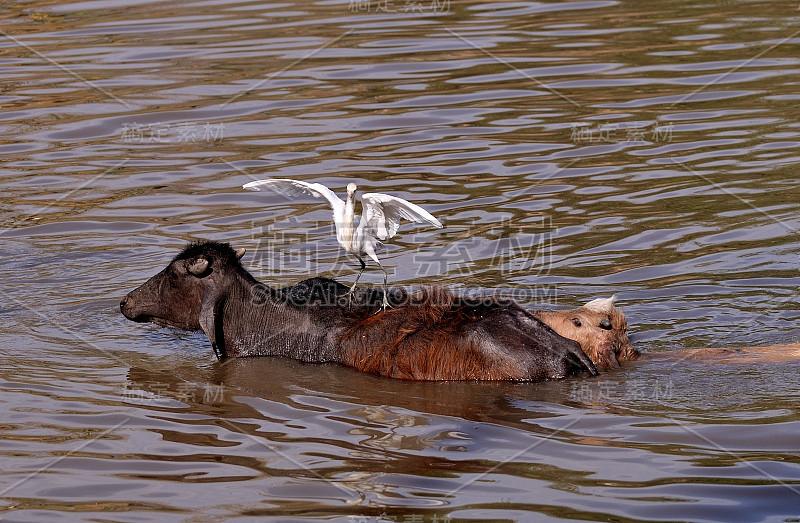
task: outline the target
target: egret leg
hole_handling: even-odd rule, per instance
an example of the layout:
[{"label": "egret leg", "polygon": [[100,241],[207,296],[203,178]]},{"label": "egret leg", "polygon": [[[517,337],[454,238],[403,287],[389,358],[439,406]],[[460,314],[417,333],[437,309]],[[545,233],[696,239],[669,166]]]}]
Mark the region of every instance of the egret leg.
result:
[{"label": "egret leg", "polygon": [[383,273],[383,295],[382,306],[375,314],[384,311],[388,308],[391,308],[388,299],[388,294],[387,273],[385,269],[378,258],[374,250],[374,244],[367,243],[365,246],[365,251],[368,256],[379,265]]},{"label": "egret leg", "polygon": [[387,308],[391,308],[388,299],[387,273],[385,269],[378,260],[378,264],[381,269],[383,273],[383,301],[382,306],[380,310],[384,312]]},{"label": "egret leg", "polygon": [[360,256],[356,256],[359,261],[361,266],[358,274],[353,284],[350,289],[346,294],[348,295],[349,299],[349,305],[352,306],[352,300],[353,294],[356,288],[356,286],[361,276],[365,269],[366,265],[362,258]]}]

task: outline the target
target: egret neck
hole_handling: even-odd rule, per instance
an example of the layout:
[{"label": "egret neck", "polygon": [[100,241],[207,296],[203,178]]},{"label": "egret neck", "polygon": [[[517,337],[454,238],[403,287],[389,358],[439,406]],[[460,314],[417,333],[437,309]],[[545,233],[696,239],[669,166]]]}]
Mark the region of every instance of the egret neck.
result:
[{"label": "egret neck", "polygon": [[355,198],[356,184],[350,182],[347,187],[347,197],[345,204],[342,218],[341,241],[346,250],[352,253],[354,252],[353,240],[355,228]]}]

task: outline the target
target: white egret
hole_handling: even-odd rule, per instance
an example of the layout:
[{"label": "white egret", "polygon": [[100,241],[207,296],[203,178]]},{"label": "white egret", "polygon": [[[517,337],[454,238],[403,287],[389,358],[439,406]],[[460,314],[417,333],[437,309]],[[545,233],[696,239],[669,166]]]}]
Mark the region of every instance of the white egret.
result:
[{"label": "white egret", "polygon": [[395,235],[402,218],[418,223],[428,223],[441,229],[442,224],[432,215],[419,206],[406,200],[386,194],[378,193],[365,193],[361,195],[362,213],[357,225],[355,221],[355,194],[357,186],[354,182],[347,185],[347,201],[341,200],[333,191],[321,184],[288,179],[266,179],[243,184],[244,189],[259,191],[263,189],[271,189],[289,196],[308,195],[325,198],[332,207],[337,239],[340,245],[359,260],[361,267],[354,283],[348,292],[351,297],[366,266],[362,257],[366,254],[379,265],[383,273],[384,289],[382,309],[389,307],[388,298],[387,273],[376,255],[375,250],[380,244],[380,240],[387,240]]}]

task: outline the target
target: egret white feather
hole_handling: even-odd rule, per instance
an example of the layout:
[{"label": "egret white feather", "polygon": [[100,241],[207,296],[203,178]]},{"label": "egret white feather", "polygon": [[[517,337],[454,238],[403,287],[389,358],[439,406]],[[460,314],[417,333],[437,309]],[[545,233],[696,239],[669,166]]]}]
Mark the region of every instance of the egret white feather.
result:
[{"label": "egret white feather", "polygon": [[375,248],[380,245],[380,240],[386,240],[393,237],[398,231],[401,218],[418,223],[428,223],[438,228],[442,227],[440,221],[422,207],[401,198],[381,193],[365,193],[361,195],[362,213],[357,225],[355,219],[355,198],[356,186],[353,182],[347,185],[347,201],[341,200],[333,191],[321,184],[288,179],[264,179],[242,185],[244,189],[259,191],[263,189],[273,190],[290,197],[309,195],[319,198],[325,198],[332,208],[337,240],[341,246],[359,260],[361,267],[355,281],[348,294],[352,294],[366,266],[362,256],[367,255],[378,264],[383,272],[384,282],[383,308],[388,307],[388,296],[387,274],[375,253]]}]

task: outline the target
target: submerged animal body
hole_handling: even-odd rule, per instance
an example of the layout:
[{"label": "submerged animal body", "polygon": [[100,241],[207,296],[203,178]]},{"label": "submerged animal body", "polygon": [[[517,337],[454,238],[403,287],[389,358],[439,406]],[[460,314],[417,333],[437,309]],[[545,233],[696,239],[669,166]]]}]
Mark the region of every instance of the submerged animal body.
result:
[{"label": "submerged animal body", "polygon": [[632,345],[627,335],[627,321],[622,311],[614,306],[616,296],[593,300],[578,308],[565,310],[545,311],[534,311],[534,315],[561,335],[578,342],[597,367],[616,368],[620,363],[637,359],[641,355]]},{"label": "submerged animal body", "polygon": [[616,297],[594,299],[579,308],[548,311],[534,311],[534,315],[563,336],[579,342],[583,350],[598,368],[618,368],[620,364],[641,358],[661,364],[677,365],[689,362],[711,364],[758,364],[795,363],[800,361],[800,342],[766,346],[722,347],[710,348],[679,348],[671,351],[651,353],[641,353],[632,344],[627,334],[627,322],[624,314],[615,304]]},{"label": "submerged animal body", "polygon": [[[235,251],[227,244],[208,242],[189,245],[166,268],[126,296],[120,305],[122,313],[131,320],[205,332],[219,357],[263,356],[285,356],[308,362],[338,362],[362,371],[389,377],[414,380],[532,380],[555,379],[582,372],[596,374],[595,367],[575,341],[564,338],[514,303],[472,302],[441,289],[429,289],[411,295],[396,289],[388,296],[377,290],[360,290],[353,298],[353,307],[346,306],[348,287],[326,278],[313,278],[282,289],[271,288],[255,280],[240,263],[241,251]],[[384,301],[389,301],[394,308],[380,312]]]},{"label": "submerged animal body", "polygon": [[[375,252],[381,240],[387,240],[397,233],[402,218],[413,222],[430,224],[438,228],[443,227],[438,219],[419,206],[406,200],[390,195],[379,193],[365,193],[361,195],[362,213],[357,225],[355,217],[355,200],[356,184],[352,183],[348,184],[346,201],[342,201],[335,193],[322,184],[277,178],[254,181],[243,185],[245,189],[257,191],[267,188],[289,196],[308,195],[325,198],[332,208],[337,240],[345,250],[356,257],[360,263],[360,270],[349,292],[354,292],[357,284],[366,266],[363,257],[367,256],[377,263],[383,272],[384,286],[384,296],[388,296],[387,275]],[[383,305],[384,310],[389,304],[385,299]]]}]

